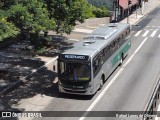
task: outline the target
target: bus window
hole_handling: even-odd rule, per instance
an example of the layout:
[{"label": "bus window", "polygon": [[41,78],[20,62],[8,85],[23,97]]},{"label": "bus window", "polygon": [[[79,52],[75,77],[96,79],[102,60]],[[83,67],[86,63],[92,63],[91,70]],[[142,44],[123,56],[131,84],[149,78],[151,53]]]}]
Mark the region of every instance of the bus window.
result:
[{"label": "bus window", "polygon": [[91,77],[90,73],[91,75],[90,64],[88,63],[77,63],[79,62],[75,63],[70,63],[60,62],[60,72],[59,70],[61,78],[65,80],[79,80],[77,81],[82,80],[90,80],[90,75]]},{"label": "bus window", "polygon": [[127,29],[128,33],[130,33],[130,28]]},{"label": "bus window", "polygon": [[112,42],[110,45],[110,49],[112,52],[115,48],[115,42]]},{"label": "bus window", "polygon": [[93,61],[93,71],[95,77],[99,71],[100,70],[102,65],[103,65],[104,62],[101,55],[99,55],[95,57]]},{"label": "bus window", "polygon": [[98,60],[97,60],[96,61],[95,60],[93,64],[93,68],[94,74],[98,69]]},{"label": "bus window", "polygon": [[128,31],[126,31],[126,35],[124,36],[128,36]]},{"label": "bus window", "polygon": [[117,40],[117,42],[120,42],[120,36]]}]

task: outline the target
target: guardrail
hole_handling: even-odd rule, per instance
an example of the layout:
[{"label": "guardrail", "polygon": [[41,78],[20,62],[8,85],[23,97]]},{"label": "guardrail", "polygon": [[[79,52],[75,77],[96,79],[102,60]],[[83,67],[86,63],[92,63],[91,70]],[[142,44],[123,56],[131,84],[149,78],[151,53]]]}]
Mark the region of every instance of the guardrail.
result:
[{"label": "guardrail", "polygon": [[160,85],[160,79],[159,79],[155,88],[150,99],[147,107],[144,113],[143,119],[141,120],[149,120],[154,119],[150,116],[154,115],[157,115],[157,111],[152,110],[155,108],[156,108],[157,104],[157,99],[159,99]]}]

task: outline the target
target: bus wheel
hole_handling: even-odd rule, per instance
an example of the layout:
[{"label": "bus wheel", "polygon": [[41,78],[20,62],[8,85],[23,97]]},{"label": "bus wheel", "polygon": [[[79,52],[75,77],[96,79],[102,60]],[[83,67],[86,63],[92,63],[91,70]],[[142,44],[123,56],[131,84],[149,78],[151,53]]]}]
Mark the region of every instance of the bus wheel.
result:
[{"label": "bus wheel", "polygon": [[123,54],[122,53],[119,65],[120,67],[122,65],[124,57],[123,58]]},{"label": "bus wheel", "polygon": [[100,80],[100,85],[99,90],[101,90],[103,86],[104,82],[104,77],[103,74]]}]

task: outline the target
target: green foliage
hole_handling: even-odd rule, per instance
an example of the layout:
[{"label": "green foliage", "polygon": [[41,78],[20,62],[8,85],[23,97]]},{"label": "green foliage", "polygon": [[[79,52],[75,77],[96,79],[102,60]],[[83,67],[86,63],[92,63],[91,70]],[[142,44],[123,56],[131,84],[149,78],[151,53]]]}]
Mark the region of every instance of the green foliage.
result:
[{"label": "green foliage", "polygon": [[96,16],[93,14],[93,10],[92,5],[88,4],[87,4],[83,7],[85,7],[83,10],[83,15],[85,18],[86,19],[91,18]]},{"label": "green foliage", "polygon": [[[49,40],[48,39],[50,38],[39,38],[39,32],[42,31],[47,33],[50,30],[56,31],[56,32],[61,34],[65,33],[69,34],[71,32],[77,21],[82,22],[87,18],[94,17],[92,10],[92,6],[87,3],[86,0],[1,0],[0,3],[0,14],[1,12],[0,19],[0,28],[1,26],[0,35],[0,40],[7,37],[14,36],[21,36],[21,39],[27,38],[31,38],[30,39],[33,44],[37,44],[37,40],[41,43],[40,46],[44,44],[45,45],[47,45]],[[44,42],[40,42],[42,41],[46,41]]]},{"label": "green foliage", "polygon": [[88,9],[88,5],[86,1],[87,0],[48,0],[46,1],[48,8],[48,9],[50,13],[50,17],[55,19],[56,23],[56,27],[55,31],[62,34],[65,33],[69,34],[73,28],[76,24],[77,21],[82,22],[87,18],[91,16],[91,9]]},{"label": "green foliage", "polygon": [[45,45],[46,47],[50,46],[52,39],[52,37],[50,36],[45,36],[47,37],[41,36],[37,33],[38,34],[31,34],[31,41],[33,45],[34,43],[36,50],[39,50],[42,49]]},{"label": "green foliage", "polygon": [[94,16],[98,18],[105,17],[109,17],[109,12],[107,8],[103,6],[103,7],[98,8],[98,7],[93,6],[92,9],[93,15],[96,15]]},{"label": "green foliage", "polygon": [[18,4],[14,5],[13,4],[9,10],[10,16],[9,14],[8,20],[14,23],[16,27],[20,29],[22,33],[23,32],[26,32],[28,34],[32,33],[36,33],[40,31],[48,31],[49,29],[53,29],[55,25],[54,19],[49,19],[49,15],[47,10],[43,2],[39,2],[36,0],[26,0],[22,1]]},{"label": "green foliage", "polygon": [[19,28],[18,30],[12,22],[8,22],[7,19],[8,18],[4,15],[7,14],[6,12],[2,11],[0,11],[0,29],[1,27],[0,32],[0,41],[2,41],[7,38],[10,37],[16,37],[16,36],[19,32]]}]

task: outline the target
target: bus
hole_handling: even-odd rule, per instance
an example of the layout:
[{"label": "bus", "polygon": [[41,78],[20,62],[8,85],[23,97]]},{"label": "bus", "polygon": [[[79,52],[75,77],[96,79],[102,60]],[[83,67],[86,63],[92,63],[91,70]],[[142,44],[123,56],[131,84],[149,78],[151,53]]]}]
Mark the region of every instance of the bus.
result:
[{"label": "bus", "polygon": [[99,28],[94,31],[83,39],[75,43],[70,49],[66,50],[59,55],[58,60],[58,86],[59,92],[72,94],[87,95],[92,95],[96,93],[98,89],[101,89],[104,83],[118,65],[121,65],[125,57],[126,57],[131,46],[130,33],[130,26],[129,24],[121,23],[110,23]]}]

